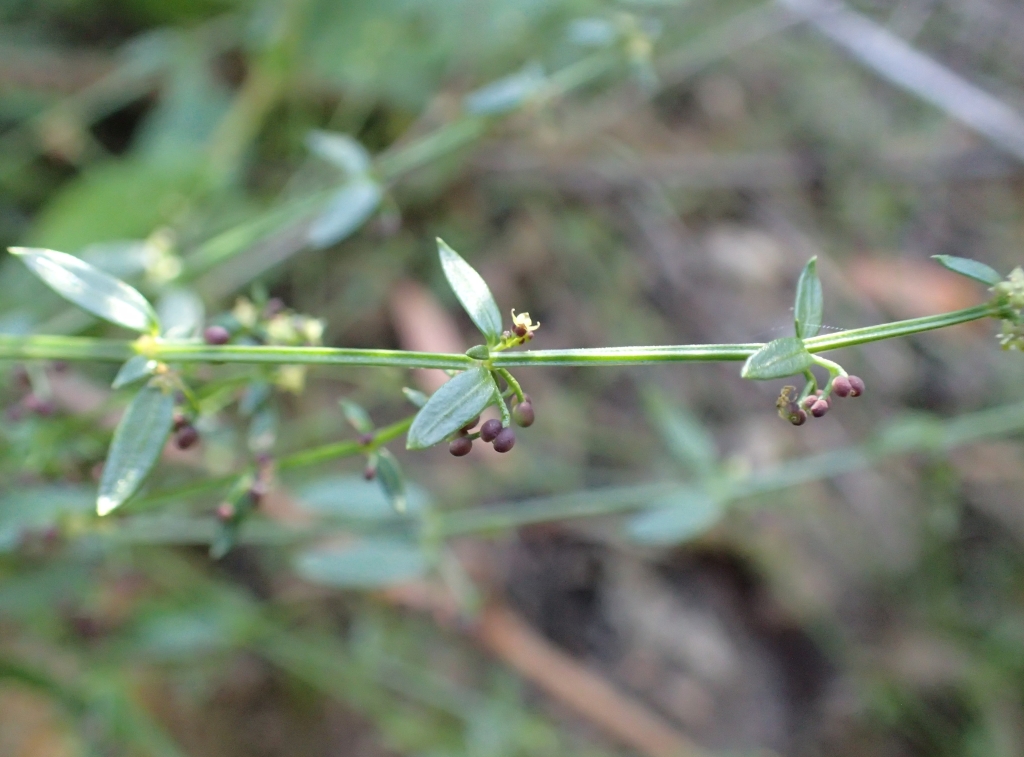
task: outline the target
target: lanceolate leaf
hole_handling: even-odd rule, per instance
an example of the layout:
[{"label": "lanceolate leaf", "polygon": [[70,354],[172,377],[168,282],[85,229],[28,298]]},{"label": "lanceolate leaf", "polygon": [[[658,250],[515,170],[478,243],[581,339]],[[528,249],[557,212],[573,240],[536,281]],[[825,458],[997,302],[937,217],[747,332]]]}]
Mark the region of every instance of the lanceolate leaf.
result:
[{"label": "lanceolate leaf", "polygon": [[395,456],[387,449],[382,447],[378,451],[377,479],[381,487],[395,511],[399,513],[404,513],[407,505],[405,477]]},{"label": "lanceolate leaf", "polygon": [[369,169],[371,164],[371,157],[363,145],[351,137],[345,134],[314,130],[307,135],[306,144],[313,153],[333,164],[347,173],[354,175],[366,173]]},{"label": "lanceolate leaf", "polygon": [[421,408],[425,405],[429,398],[422,392],[408,387],[403,387],[402,391],[407,400],[415,406]]},{"label": "lanceolate leaf", "polygon": [[669,450],[675,458],[696,475],[706,475],[714,469],[718,454],[714,440],[697,419],[683,408],[671,403],[658,391],[651,390],[644,394],[645,406],[649,420],[656,426]]},{"label": "lanceolate leaf", "polygon": [[173,421],[174,399],[172,394],[164,391],[161,387],[149,385],[143,388],[128,407],[115,432],[101,478],[97,503],[98,515],[106,515],[123,503],[136,492],[158,459],[171,429]]},{"label": "lanceolate leaf", "polygon": [[380,204],[382,193],[380,186],[375,182],[366,178],[357,178],[339,189],[310,227],[308,237],[311,244],[319,248],[329,247],[343,240],[355,232],[370,217]]},{"label": "lanceolate leaf", "polygon": [[37,248],[11,247],[10,252],[20,257],[29,269],[59,294],[95,315],[126,328],[140,332],[159,333],[159,324],[157,315],[145,297],[132,287],[72,255],[52,250]]},{"label": "lanceolate leaf", "polygon": [[650,544],[674,544],[699,536],[714,526],[725,512],[719,500],[700,490],[695,489],[682,491],[668,496],[654,504],[651,510],[633,518],[627,526],[630,536],[637,541]]},{"label": "lanceolate leaf", "polygon": [[152,375],[158,364],[157,361],[146,357],[142,355],[136,355],[124,363],[119,370],[114,379],[112,384],[112,388],[117,389],[121,388],[141,379]]},{"label": "lanceolate leaf", "polygon": [[782,378],[801,373],[813,364],[813,359],[799,337],[786,337],[769,342],[748,358],[741,372],[743,378],[758,380],[766,380]]},{"label": "lanceolate leaf", "polygon": [[423,449],[442,441],[448,436],[461,428],[494,401],[498,389],[489,371],[481,366],[464,371],[452,378],[430,397],[427,403],[416,416],[408,432],[407,449]]},{"label": "lanceolate leaf", "polygon": [[945,255],[935,255],[931,256],[945,267],[950,270],[990,286],[994,286],[1002,281],[1003,277],[991,267],[983,263],[967,258]]},{"label": "lanceolate leaf", "polygon": [[497,343],[502,331],[502,323],[500,311],[485,281],[465,260],[442,240],[438,239],[438,248],[441,264],[446,277],[453,291],[474,323],[484,335],[489,343]]},{"label": "lanceolate leaf", "polygon": [[805,266],[798,281],[795,300],[794,313],[796,336],[804,339],[815,336],[821,328],[823,313],[823,300],[822,287],[816,269],[816,257],[812,257]]},{"label": "lanceolate leaf", "polygon": [[321,547],[308,550],[298,555],[295,561],[295,568],[302,577],[314,583],[340,588],[366,588],[384,586],[418,577],[426,571],[427,561],[419,546],[411,542],[390,538],[363,538],[351,544],[340,547]]},{"label": "lanceolate leaf", "polygon": [[346,419],[351,426],[360,434],[365,434],[373,432],[374,428],[374,424],[364,408],[353,401],[346,399],[341,399],[339,404]]}]

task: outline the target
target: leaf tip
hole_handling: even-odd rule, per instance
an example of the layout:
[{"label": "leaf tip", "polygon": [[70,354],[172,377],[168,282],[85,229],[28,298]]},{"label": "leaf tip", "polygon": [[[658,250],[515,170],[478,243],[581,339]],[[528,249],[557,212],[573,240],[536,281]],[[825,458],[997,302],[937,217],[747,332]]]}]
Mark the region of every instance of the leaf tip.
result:
[{"label": "leaf tip", "polygon": [[119,506],[120,503],[113,498],[107,495],[101,495],[97,500],[97,504],[96,508],[98,516],[102,517],[107,515]]}]

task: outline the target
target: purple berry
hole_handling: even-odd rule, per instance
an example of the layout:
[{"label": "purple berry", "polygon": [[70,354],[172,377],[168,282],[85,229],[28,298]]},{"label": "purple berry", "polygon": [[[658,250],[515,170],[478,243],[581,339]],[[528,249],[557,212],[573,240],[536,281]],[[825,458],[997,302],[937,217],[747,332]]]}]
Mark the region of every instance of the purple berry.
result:
[{"label": "purple berry", "polygon": [[524,401],[516,405],[512,410],[511,415],[516,424],[522,427],[529,427],[534,423],[535,415],[531,400],[527,397]]},{"label": "purple berry", "polygon": [[851,387],[850,396],[855,397],[862,395],[865,389],[865,383],[861,378],[851,375],[849,378],[849,382]]},{"label": "purple berry", "polygon": [[852,388],[852,384],[850,379],[844,376],[837,376],[832,383],[832,393],[841,398],[844,398],[850,395]]},{"label": "purple berry", "polygon": [[502,425],[500,421],[496,419],[490,419],[481,426],[480,433],[481,440],[485,442],[493,442],[502,430]]},{"label": "purple berry", "polygon": [[472,450],[472,440],[467,437],[459,437],[452,441],[449,446],[450,453],[454,456],[459,457],[467,455]]},{"label": "purple berry", "polygon": [[463,426],[461,430],[468,433],[472,429],[478,424],[480,420],[480,416],[478,415],[473,419]]},{"label": "purple berry", "polygon": [[818,399],[811,405],[810,410],[811,414],[816,418],[824,416],[829,411],[829,406],[827,402],[821,399]]},{"label": "purple berry", "polygon": [[801,401],[799,406],[805,409],[809,410],[818,400],[818,396],[813,394],[807,396]]},{"label": "purple berry", "polygon": [[493,444],[494,449],[500,453],[505,453],[511,450],[515,443],[515,433],[513,429],[509,428],[503,428],[494,439]]},{"label": "purple berry", "polygon": [[791,414],[788,419],[790,423],[795,426],[803,425],[807,419],[807,413],[802,409],[798,409],[795,413]]},{"label": "purple berry", "polygon": [[223,345],[228,343],[231,338],[231,334],[225,327],[218,325],[213,325],[206,328],[204,332],[204,340],[207,344],[214,345]]},{"label": "purple berry", "polygon": [[188,424],[181,427],[175,432],[174,441],[178,449],[185,450],[195,445],[199,438],[199,434],[194,426]]}]

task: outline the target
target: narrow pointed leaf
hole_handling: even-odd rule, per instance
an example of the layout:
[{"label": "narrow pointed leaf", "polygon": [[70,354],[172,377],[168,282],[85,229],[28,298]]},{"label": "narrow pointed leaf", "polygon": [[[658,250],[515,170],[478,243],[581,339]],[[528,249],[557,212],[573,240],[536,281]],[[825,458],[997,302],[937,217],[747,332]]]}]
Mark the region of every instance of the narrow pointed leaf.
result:
[{"label": "narrow pointed leaf", "polygon": [[496,115],[513,111],[521,106],[543,89],[547,82],[543,69],[539,64],[534,63],[526,66],[518,72],[495,81],[467,95],[464,100],[464,106],[467,112],[476,115]]},{"label": "narrow pointed leaf", "polygon": [[714,469],[718,455],[714,439],[693,415],[680,406],[670,402],[658,391],[649,391],[644,394],[645,406],[648,417],[658,430],[670,453],[693,473],[697,475],[706,475]]},{"label": "narrow pointed leaf", "polygon": [[122,504],[135,493],[157,461],[169,435],[173,422],[174,396],[155,386],[145,386],[128,407],[115,431],[100,482],[97,511],[100,516],[107,514]]},{"label": "narrow pointed leaf", "polygon": [[425,405],[429,398],[423,392],[407,387],[403,387],[402,391],[407,400],[416,407],[421,408]]},{"label": "narrow pointed leaf", "polygon": [[996,271],[988,265],[972,259],[947,255],[934,255],[933,258],[946,268],[950,270],[990,286],[994,286],[1002,281],[1003,277]]},{"label": "narrow pointed leaf", "polygon": [[119,370],[114,379],[112,385],[112,389],[118,389],[135,382],[145,377],[151,376],[158,365],[158,361],[146,357],[142,355],[136,355],[124,363]]},{"label": "narrow pointed leaf", "polygon": [[748,358],[741,372],[743,378],[758,380],[766,380],[782,378],[801,373],[813,364],[812,356],[806,349],[801,339],[797,337],[785,337],[768,343]]},{"label": "narrow pointed leaf", "polygon": [[803,270],[797,283],[794,311],[795,328],[797,337],[804,339],[815,336],[818,332],[822,324],[823,312],[823,300],[822,287],[817,273],[815,256],[810,259]]},{"label": "narrow pointed leaf", "polygon": [[371,433],[374,429],[374,425],[371,419],[365,410],[359,404],[347,399],[343,399],[339,401],[343,414],[348,422],[358,433],[363,434]]},{"label": "narrow pointed leaf", "polygon": [[360,178],[350,182],[343,187],[329,200],[321,213],[311,224],[308,234],[309,241],[314,247],[325,248],[340,242],[358,230],[376,210],[382,198],[382,191],[377,183],[365,178]]},{"label": "narrow pointed leaf", "polygon": [[371,164],[371,157],[365,148],[360,142],[345,134],[314,130],[307,135],[306,142],[307,146],[314,154],[350,174],[354,175],[367,173]]},{"label": "narrow pointed leaf", "polygon": [[302,486],[297,493],[297,498],[302,508],[323,517],[335,517],[344,519],[389,521],[423,513],[430,505],[429,493],[411,482],[407,483],[405,491],[407,506],[405,514],[397,513],[383,488],[375,481],[366,481],[362,475],[340,475],[334,474],[317,479]]},{"label": "narrow pointed leaf", "polygon": [[156,308],[164,335],[169,338],[184,339],[192,338],[198,335],[205,321],[205,308],[201,299],[193,290],[182,288],[173,288],[164,293],[157,303]]},{"label": "narrow pointed leaf", "polygon": [[476,367],[456,375],[433,394],[414,419],[407,436],[407,449],[423,449],[442,441],[474,418],[495,400],[498,389],[489,371],[482,367]]},{"label": "narrow pointed leaf", "polygon": [[502,329],[502,321],[499,309],[486,283],[477,271],[470,266],[463,258],[442,240],[438,239],[438,250],[443,271],[453,291],[474,323],[492,345],[499,340]]},{"label": "narrow pointed leaf", "polygon": [[150,303],[136,289],[76,257],[62,252],[39,248],[11,247],[10,252],[20,257],[29,269],[59,294],[88,311],[108,321],[139,332],[158,333],[159,321]]},{"label": "narrow pointed leaf", "polygon": [[686,490],[670,495],[654,504],[652,509],[631,519],[627,526],[628,533],[635,540],[643,543],[667,545],[679,543],[700,536],[719,522],[724,514],[724,508],[718,500],[702,490]]},{"label": "narrow pointed leaf", "polygon": [[295,561],[296,571],[305,579],[314,583],[339,588],[374,588],[406,581],[422,575],[427,570],[427,561],[421,549],[414,543],[392,538],[364,538],[342,547],[321,547],[308,550],[298,555]]},{"label": "narrow pointed leaf", "polygon": [[395,456],[387,449],[382,447],[378,451],[377,479],[382,489],[394,510],[399,513],[405,513],[407,505],[406,487],[404,474]]}]

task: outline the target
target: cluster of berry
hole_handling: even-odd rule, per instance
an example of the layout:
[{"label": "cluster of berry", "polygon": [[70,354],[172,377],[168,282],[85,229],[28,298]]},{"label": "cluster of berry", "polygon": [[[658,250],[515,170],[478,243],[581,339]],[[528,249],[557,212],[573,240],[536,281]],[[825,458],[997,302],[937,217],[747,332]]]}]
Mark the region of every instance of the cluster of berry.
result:
[{"label": "cluster of berry", "polygon": [[794,425],[799,426],[805,423],[809,414],[814,417],[819,418],[825,415],[831,407],[832,401],[832,395],[842,398],[860,396],[865,391],[865,385],[862,379],[856,376],[838,376],[831,382],[831,391],[827,395],[823,390],[818,390],[799,401],[794,400],[795,387],[785,387],[779,401],[779,415]]},{"label": "cluster of berry", "polygon": [[[459,436],[450,442],[449,450],[452,455],[458,457],[467,455],[471,451],[474,438],[478,438],[486,443],[491,443],[496,451],[500,453],[507,453],[513,448],[516,438],[514,430],[510,427],[503,427],[501,421],[494,419],[487,420],[481,426],[479,432],[471,433],[472,429],[481,421],[478,415],[458,432]],[[512,420],[521,427],[528,427],[534,423],[535,415],[531,400],[528,395],[524,395],[524,400],[513,407],[511,413]]]}]

